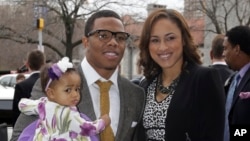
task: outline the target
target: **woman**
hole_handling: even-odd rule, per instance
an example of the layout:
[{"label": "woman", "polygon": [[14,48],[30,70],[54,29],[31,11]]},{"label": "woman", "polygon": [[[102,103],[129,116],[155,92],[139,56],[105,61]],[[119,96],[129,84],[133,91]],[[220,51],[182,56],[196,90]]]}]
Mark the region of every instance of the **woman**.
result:
[{"label": "woman", "polygon": [[170,9],[160,9],[150,14],[144,24],[140,44],[140,56],[139,65],[142,66],[145,79],[139,84],[145,88],[146,96],[146,102],[143,117],[142,126],[139,137],[145,136],[144,140],[163,141],[220,141],[223,139],[224,117],[224,90],[218,72],[212,68],[202,67],[201,64],[200,58],[186,22],[182,15],[177,11]]}]

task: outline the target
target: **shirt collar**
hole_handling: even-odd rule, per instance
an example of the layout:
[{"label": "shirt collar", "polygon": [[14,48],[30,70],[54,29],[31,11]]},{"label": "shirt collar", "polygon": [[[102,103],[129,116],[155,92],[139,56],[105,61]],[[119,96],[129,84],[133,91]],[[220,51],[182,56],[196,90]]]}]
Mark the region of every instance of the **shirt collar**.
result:
[{"label": "shirt collar", "polygon": [[[86,58],[86,56],[81,63],[81,67],[83,71],[83,73],[87,82],[88,86],[92,85],[94,83],[98,80],[105,81],[109,81],[99,75],[96,71],[89,63]],[[118,66],[112,75],[109,80],[112,81],[113,84],[118,87],[117,81],[118,73]]]},{"label": "shirt collar", "polygon": [[34,71],[30,72],[30,75],[37,73],[40,73],[40,71]]},{"label": "shirt collar", "polygon": [[213,65],[227,65],[226,62],[220,61],[216,61],[218,62],[213,62],[212,66]]},{"label": "shirt collar", "polygon": [[249,63],[244,66],[244,67],[240,69],[239,73],[242,79],[249,68],[250,66],[250,61]]}]

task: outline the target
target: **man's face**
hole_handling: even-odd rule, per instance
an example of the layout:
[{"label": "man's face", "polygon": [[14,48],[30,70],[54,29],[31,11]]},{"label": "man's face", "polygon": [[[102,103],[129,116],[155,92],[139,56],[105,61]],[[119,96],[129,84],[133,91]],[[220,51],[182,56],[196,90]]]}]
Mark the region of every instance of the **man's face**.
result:
[{"label": "man's face", "polygon": [[[84,45],[86,49],[86,56],[88,61],[93,68],[98,72],[107,70],[108,71],[112,71],[112,72],[116,69],[120,62],[123,56],[126,45],[126,43],[117,41],[113,35],[109,42],[108,40],[107,42],[106,42],[100,39],[101,38],[105,36],[100,37],[100,33],[99,35],[97,31],[95,33],[87,38],[83,38]],[[124,27],[121,21],[118,19],[111,17],[102,17],[104,18],[99,18],[95,20],[92,32],[98,30],[107,30],[113,32],[124,32]]]},{"label": "man's face", "polygon": [[224,48],[223,55],[225,60],[229,67],[233,69],[233,70],[237,70],[236,66],[237,54],[237,45],[235,46],[233,46],[228,40],[226,36],[223,43]]}]

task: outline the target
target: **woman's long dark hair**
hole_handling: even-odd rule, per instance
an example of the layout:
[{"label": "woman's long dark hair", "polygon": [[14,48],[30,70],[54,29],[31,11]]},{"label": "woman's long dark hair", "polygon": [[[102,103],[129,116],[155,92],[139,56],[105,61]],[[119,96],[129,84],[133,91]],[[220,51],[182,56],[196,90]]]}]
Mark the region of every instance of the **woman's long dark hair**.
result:
[{"label": "woman's long dark hair", "polygon": [[202,63],[200,59],[200,57],[197,51],[197,48],[190,33],[189,27],[184,18],[180,13],[175,10],[171,9],[160,9],[156,11],[155,11],[149,15],[144,24],[143,28],[139,45],[140,51],[140,58],[138,62],[138,64],[143,70],[144,76],[148,79],[150,79],[160,72],[161,72],[161,67],[154,61],[150,55],[149,50],[149,44],[152,28],[155,23],[160,19],[167,19],[175,23],[179,28],[181,32],[184,46],[183,47],[183,62],[189,62],[193,63],[200,64]]}]

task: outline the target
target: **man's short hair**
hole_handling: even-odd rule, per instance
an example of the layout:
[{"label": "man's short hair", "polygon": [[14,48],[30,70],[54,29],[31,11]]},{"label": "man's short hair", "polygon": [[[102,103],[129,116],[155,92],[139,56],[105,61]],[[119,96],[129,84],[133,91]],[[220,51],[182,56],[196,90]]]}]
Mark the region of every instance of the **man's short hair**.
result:
[{"label": "man's short hair", "polygon": [[234,27],[227,32],[226,35],[228,42],[235,46],[235,45],[239,45],[240,46],[240,50],[247,54],[248,55],[250,55],[250,28],[247,26],[241,26],[243,25]]},{"label": "man's short hair", "polygon": [[221,34],[219,34],[216,36],[215,37],[212,42],[212,50],[211,48],[212,53],[211,51],[213,57],[218,59],[222,59],[223,57],[223,51],[224,49],[223,44],[224,38],[225,36]]},{"label": "man's short hair", "polygon": [[29,66],[30,69],[33,70],[40,70],[40,69],[45,63],[45,58],[44,53],[39,50],[35,50],[31,51],[28,55],[28,59],[27,62]]},{"label": "man's short hair", "polygon": [[87,38],[87,34],[93,30],[94,23],[96,19],[104,17],[111,17],[116,18],[122,21],[121,17],[115,12],[111,10],[103,10],[99,11],[90,16],[87,21],[85,27],[85,31],[84,33]]}]

